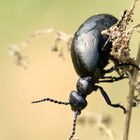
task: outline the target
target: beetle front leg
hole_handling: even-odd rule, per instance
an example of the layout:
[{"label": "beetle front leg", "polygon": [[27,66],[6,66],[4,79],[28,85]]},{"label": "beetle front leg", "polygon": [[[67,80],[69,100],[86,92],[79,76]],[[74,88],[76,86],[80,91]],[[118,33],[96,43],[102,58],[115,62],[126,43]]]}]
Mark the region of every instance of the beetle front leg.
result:
[{"label": "beetle front leg", "polygon": [[96,85],[96,86],[100,91],[104,98],[107,104],[111,106],[116,108],[120,108],[123,109],[123,112],[126,113],[126,111],[125,107],[119,104],[112,104],[110,99],[109,98],[107,94],[102,87]]}]

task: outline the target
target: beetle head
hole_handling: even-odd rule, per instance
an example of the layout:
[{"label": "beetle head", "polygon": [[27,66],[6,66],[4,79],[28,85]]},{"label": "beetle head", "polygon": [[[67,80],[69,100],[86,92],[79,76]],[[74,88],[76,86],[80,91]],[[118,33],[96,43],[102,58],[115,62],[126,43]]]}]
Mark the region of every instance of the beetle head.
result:
[{"label": "beetle head", "polygon": [[71,106],[71,109],[74,111],[79,111],[80,114],[81,111],[82,110],[87,106],[87,102],[84,97],[83,97],[76,91],[72,91],[69,98],[69,102]]}]

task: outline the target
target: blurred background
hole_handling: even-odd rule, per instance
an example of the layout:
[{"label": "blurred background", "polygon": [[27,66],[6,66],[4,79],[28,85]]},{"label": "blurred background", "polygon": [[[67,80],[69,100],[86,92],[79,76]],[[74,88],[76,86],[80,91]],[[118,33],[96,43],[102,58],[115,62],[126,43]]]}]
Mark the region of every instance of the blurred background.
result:
[{"label": "blurred background", "polygon": [[[74,115],[69,106],[62,106],[45,102],[38,104],[31,104],[31,101],[41,99],[45,97],[53,98],[59,100],[68,101],[69,95],[72,90],[75,90],[76,81],[79,79],[75,72],[72,64],[69,52],[65,51],[65,59],[59,58],[57,53],[50,51],[50,46],[54,45],[54,34],[43,36],[32,41],[26,48],[25,55],[28,56],[29,64],[28,68],[26,69],[17,66],[14,62],[14,58],[8,54],[8,44],[19,43],[25,40],[35,31],[44,28],[53,28],[64,31],[70,34],[74,34],[80,24],[84,22],[89,17],[98,13],[109,13],[119,18],[125,9],[130,8],[132,4],[132,0],[119,0],[115,1],[107,0],[49,0],[3,0],[5,1],[0,0],[0,114],[0,140],[64,140],[68,139],[71,133],[73,117]],[[88,98],[88,107],[82,112],[83,114],[87,112],[100,113],[106,114],[110,116],[112,120],[110,127],[115,136],[115,140],[120,140],[123,132],[124,115],[120,109],[115,109],[108,106],[98,91],[96,93],[92,93]],[[126,98],[128,94],[128,80],[121,81],[111,84],[101,84],[110,97],[113,103],[120,103],[126,105]],[[76,136],[81,140],[108,140],[109,138],[99,132],[96,126],[84,125],[86,126],[77,125],[76,132]],[[130,140],[139,140],[140,134],[139,132],[140,128],[139,121],[140,123],[140,108],[135,107],[133,111],[130,130]],[[138,45],[140,41],[140,34],[135,33],[131,43],[132,56],[136,56]],[[134,23],[140,23],[140,18],[139,16],[140,10],[139,2],[135,10]],[[66,44],[59,44],[62,45]]]}]

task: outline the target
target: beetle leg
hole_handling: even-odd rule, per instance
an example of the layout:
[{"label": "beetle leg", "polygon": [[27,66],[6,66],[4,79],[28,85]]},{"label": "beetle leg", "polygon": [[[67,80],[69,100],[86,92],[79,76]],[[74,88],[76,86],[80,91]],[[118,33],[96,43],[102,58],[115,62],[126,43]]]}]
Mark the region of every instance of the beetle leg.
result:
[{"label": "beetle leg", "polygon": [[133,66],[131,67],[135,68],[140,71],[140,67],[137,66],[137,65],[129,63],[122,63],[124,64],[120,64],[112,66],[110,69],[104,70],[104,74],[113,72],[113,71],[118,69],[119,67],[128,66]]},{"label": "beetle leg", "polygon": [[123,109],[124,113],[126,113],[126,111],[125,107],[119,104],[112,104],[110,99],[109,98],[107,94],[102,87],[96,85],[96,86],[100,91],[104,98],[107,104],[111,106],[116,108],[120,108]]},{"label": "beetle leg", "polygon": [[123,75],[125,74],[122,74],[122,75],[121,75],[117,77],[107,76],[106,78],[105,76],[100,78],[101,79],[106,79],[104,80],[99,80],[98,83],[103,82],[110,82],[110,83],[121,80],[129,77]]}]

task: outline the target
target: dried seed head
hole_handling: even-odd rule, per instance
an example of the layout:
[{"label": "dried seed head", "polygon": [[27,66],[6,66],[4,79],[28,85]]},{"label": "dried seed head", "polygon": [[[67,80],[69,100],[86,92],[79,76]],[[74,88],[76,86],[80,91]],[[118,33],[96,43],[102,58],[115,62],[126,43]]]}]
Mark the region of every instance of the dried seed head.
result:
[{"label": "dried seed head", "polygon": [[27,39],[22,42],[18,44],[13,44],[9,45],[9,54],[13,56],[14,56],[15,60],[15,63],[19,66],[24,67],[22,68],[27,68],[29,64],[29,62],[26,55],[25,57],[23,53],[30,44],[31,43],[36,39],[41,37],[43,36],[47,36],[51,34],[54,34],[55,35],[54,40],[54,44],[51,48],[51,49],[53,52],[57,52],[59,57],[65,58],[64,57],[64,49],[65,51],[64,47],[60,46],[60,42],[64,42],[66,44],[66,48],[69,52],[70,50],[70,48],[73,37],[73,35],[69,34],[68,34],[65,32],[59,30],[59,31],[53,28],[49,28],[45,29],[41,29],[33,32]]},{"label": "dried seed head", "polygon": [[[111,54],[113,57],[113,58],[117,60],[119,64],[126,63],[131,63],[135,64],[135,62],[134,58],[131,58],[130,55],[130,49],[129,47],[130,41],[134,31],[136,31],[140,26],[140,24],[138,24],[134,26],[131,28],[127,29],[129,24],[134,21],[132,17],[134,13],[134,9],[138,0],[134,0],[134,2],[131,9],[129,10],[125,10],[120,20],[114,25],[110,28],[106,30],[102,31],[102,34],[105,34],[109,35],[109,38],[112,43],[112,49]],[[130,71],[131,69],[132,68],[129,68],[125,69],[122,70],[126,71]]]}]

